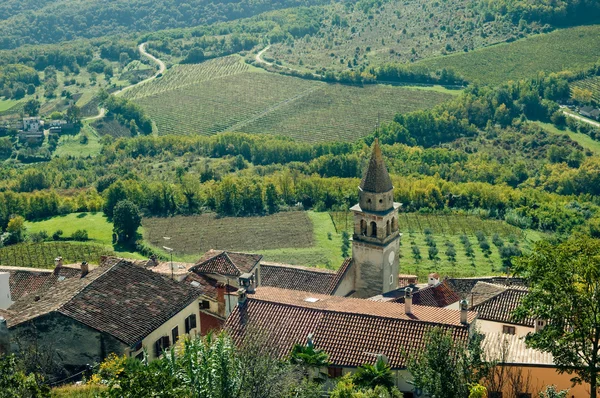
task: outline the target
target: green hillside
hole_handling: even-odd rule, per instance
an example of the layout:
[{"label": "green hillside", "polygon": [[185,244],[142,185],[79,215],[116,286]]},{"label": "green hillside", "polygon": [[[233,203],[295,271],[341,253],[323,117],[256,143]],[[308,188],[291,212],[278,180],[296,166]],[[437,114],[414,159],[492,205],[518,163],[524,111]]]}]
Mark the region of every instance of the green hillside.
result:
[{"label": "green hillside", "polygon": [[558,30],[547,34],[539,35],[506,44],[502,44],[466,53],[434,58],[417,62],[416,67],[423,66],[433,69],[450,68],[455,70],[469,81],[490,84],[498,84],[511,80],[534,77],[538,71],[557,72],[570,69],[575,70],[590,67],[600,59],[600,25],[592,25]]}]

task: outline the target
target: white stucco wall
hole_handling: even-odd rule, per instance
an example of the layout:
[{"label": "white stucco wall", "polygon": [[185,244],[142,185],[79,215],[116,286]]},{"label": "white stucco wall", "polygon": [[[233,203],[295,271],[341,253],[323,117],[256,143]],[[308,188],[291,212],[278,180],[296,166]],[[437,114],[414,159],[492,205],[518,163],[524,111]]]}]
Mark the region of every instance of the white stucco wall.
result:
[{"label": "white stucco wall", "polygon": [[196,314],[196,328],[191,330],[189,334],[191,336],[195,336],[200,334],[200,325],[199,304],[199,300],[195,300],[185,308],[155,330],[142,340],[142,349],[135,351],[129,351],[130,357],[135,357],[145,349],[148,355],[148,359],[152,360],[156,358],[154,350],[154,344],[161,336],[168,336],[172,345],[177,342],[172,341],[171,333],[173,328],[177,326],[179,327],[179,334],[180,338],[185,335],[185,319],[192,314]]},{"label": "white stucco wall", "polygon": [[515,335],[522,337],[526,336],[529,332],[534,332],[534,328],[519,325],[515,325],[506,323],[495,322],[486,320],[477,319],[476,323],[476,327],[480,332],[484,334],[493,333],[503,333],[503,326],[511,326],[515,327]]},{"label": "white stucco wall", "polygon": [[0,272],[0,309],[5,309],[11,306],[14,303],[11,299],[9,280],[10,278],[10,273],[6,272]]}]

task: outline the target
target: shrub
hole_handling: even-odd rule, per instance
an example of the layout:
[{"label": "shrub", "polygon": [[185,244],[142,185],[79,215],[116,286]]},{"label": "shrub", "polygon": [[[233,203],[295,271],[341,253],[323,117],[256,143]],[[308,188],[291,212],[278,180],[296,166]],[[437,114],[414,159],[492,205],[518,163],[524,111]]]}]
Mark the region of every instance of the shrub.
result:
[{"label": "shrub", "polygon": [[55,241],[56,241],[60,240],[63,234],[63,231],[61,229],[57,229],[52,235],[52,239]]},{"label": "shrub", "polygon": [[84,230],[77,230],[71,235],[71,239],[77,241],[85,241],[89,240],[88,234],[87,230],[83,229]]}]

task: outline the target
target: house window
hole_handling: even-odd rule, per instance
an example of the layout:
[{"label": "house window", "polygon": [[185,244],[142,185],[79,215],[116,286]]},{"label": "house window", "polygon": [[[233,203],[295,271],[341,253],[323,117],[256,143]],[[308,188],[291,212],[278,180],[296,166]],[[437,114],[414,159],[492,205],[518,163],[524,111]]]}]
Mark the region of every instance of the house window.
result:
[{"label": "house window", "polygon": [[172,342],[174,344],[177,342],[179,334],[179,330],[177,325],[176,327],[173,328],[171,332]]},{"label": "house window", "polygon": [[502,398],[502,392],[498,391],[492,391],[488,393],[488,398]]},{"label": "house window", "polygon": [[141,352],[135,356],[135,359],[141,361],[144,359],[144,353],[143,351]]},{"label": "house window", "polygon": [[513,326],[511,326],[503,325],[503,333],[505,334],[514,335],[516,332],[516,328]]},{"label": "house window", "polygon": [[185,319],[185,333],[188,334],[193,329],[197,327],[197,323],[196,314],[192,314]]},{"label": "house window", "polygon": [[200,302],[200,309],[210,309],[210,302],[208,300],[204,300]]},{"label": "house window", "polygon": [[328,374],[329,378],[337,378],[342,377],[343,373],[343,368],[339,367],[328,367]]},{"label": "house window", "polygon": [[163,351],[167,349],[170,345],[170,341],[168,336],[163,336],[156,341],[154,345],[155,351],[155,356],[158,357],[162,354]]},{"label": "house window", "polygon": [[390,277],[389,281],[390,285],[393,284],[393,274],[391,274]]}]

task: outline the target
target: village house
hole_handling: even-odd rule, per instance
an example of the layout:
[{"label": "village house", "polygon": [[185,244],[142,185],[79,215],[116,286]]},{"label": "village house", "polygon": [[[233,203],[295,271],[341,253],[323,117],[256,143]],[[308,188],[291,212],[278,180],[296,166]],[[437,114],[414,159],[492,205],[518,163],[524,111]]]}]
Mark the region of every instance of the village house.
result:
[{"label": "village house", "polygon": [[160,355],[162,351],[175,343],[180,336],[199,334],[198,307],[199,291],[133,264],[129,261],[121,259],[105,260],[103,265],[91,270],[86,263],[82,263],[78,277],[59,278],[48,287],[21,297],[0,314],[5,318],[12,351],[35,348],[41,351],[39,355],[49,359],[53,368],[45,370],[58,377],[76,373],[90,364],[98,363],[111,353],[141,358],[145,351],[150,360]]},{"label": "village house", "polygon": [[592,106],[583,106],[585,107],[581,107],[579,111],[580,115],[596,120],[600,120],[600,109],[597,108]]},{"label": "village house", "polygon": [[24,141],[33,142],[37,142],[43,139],[44,135],[44,124],[43,120],[39,117],[28,117],[23,119],[22,131],[21,129],[18,134],[19,140]]},{"label": "village house", "polygon": [[366,300],[269,287],[258,287],[253,294],[240,294],[237,299],[239,303],[228,319],[225,327],[236,341],[241,341],[248,331],[260,330],[271,348],[275,349],[283,357],[287,356],[295,344],[304,344],[310,335],[315,348],[327,352],[331,364],[328,371],[330,377],[335,378],[354,371],[364,363],[373,363],[380,357],[387,361],[393,371],[396,384],[406,397],[412,396],[413,386],[409,384],[410,376],[406,369],[407,355],[415,353],[423,348],[425,334],[436,326],[450,332],[456,341],[466,341],[474,330],[476,313],[467,309],[455,310],[413,305],[409,296],[404,304]]}]

